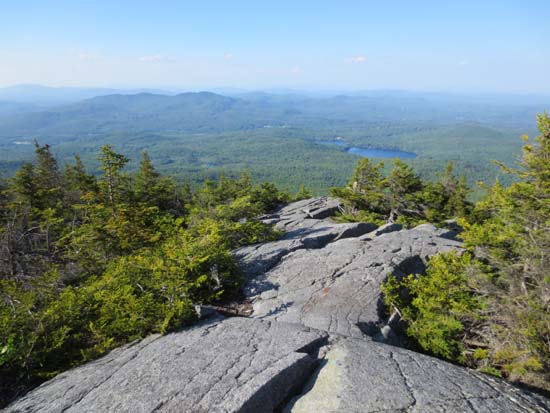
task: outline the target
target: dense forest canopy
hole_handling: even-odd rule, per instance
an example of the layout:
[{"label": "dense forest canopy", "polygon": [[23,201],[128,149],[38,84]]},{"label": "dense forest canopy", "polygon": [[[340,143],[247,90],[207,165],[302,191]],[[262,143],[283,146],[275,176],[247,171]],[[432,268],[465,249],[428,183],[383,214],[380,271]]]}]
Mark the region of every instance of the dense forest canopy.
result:
[{"label": "dense forest canopy", "polygon": [[[159,171],[169,174],[180,182],[188,181],[194,188],[224,172],[230,176],[237,176],[246,168],[255,181],[269,181],[294,193],[305,180],[314,194],[326,194],[329,187],[344,185],[359,156],[346,152],[349,147],[399,149],[417,154],[417,158],[406,161],[425,179],[435,179],[438,172],[451,160],[457,172],[465,174],[477,195],[476,181],[482,180],[491,183],[498,177],[508,183],[507,178],[489,161],[496,159],[511,165],[520,147],[517,135],[536,131],[534,117],[537,112],[550,107],[550,99],[542,97],[496,97],[484,98],[479,96],[390,91],[366,92],[347,95],[328,95],[248,93],[226,96],[213,93],[186,93],[175,95],[151,93],[106,95],[101,89],[94,98],[43,107],[35,106],[17,111],[21,102],[5,102],[6,112],[0,107],[0,175],[10,176],[33,156],[32,139],[49,143],[61,166],[71,162],[77,152],[92,174],[100,173],[96,152],[107,143],[129,158],[128,170],[137,170],[140,152],[146,149]],[[348,146],[319,144],[339,138]]]}]

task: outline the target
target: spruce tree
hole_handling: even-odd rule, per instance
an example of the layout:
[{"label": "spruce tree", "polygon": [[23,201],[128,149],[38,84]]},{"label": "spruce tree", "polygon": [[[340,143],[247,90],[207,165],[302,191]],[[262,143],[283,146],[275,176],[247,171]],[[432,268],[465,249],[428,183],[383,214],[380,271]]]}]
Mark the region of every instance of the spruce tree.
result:
[{"label": "spruce tree", "polygon": [[388,190],[388,201],[390,210],[388,220],[388,222],[396,222],[400,217],[411,216],[421,216],[422,214],[418,201],[418,193],[423,187],[420,177],[415,173],[411,167],[397,158],[394,162],[394,167],[387,178],[386,183]]},{"label": "spruce tree", "polygon": [[29,163],[24,163],[21,167],[15,174],[15,176],[11,179],[8,191],[13,195],[15,202],[22,204],[25,204],[31,207],[38,207],[39,201],[37,197],[37,189],[34,164]]},{"label": "spruce tree", "polygon": [[107,199],[113,216],[116,216],[117,204],[122,198],[125,190],[126,177],[122,173],[121,171],[130,159],[121,154],[116,153],[110,145],[106,145],[101,148],[99,159],[101,163],[100,169],[104,172],[100,184],[101,194]]},{"label": "spruce tree", "polygon": [[35,141],[35,149],[37,164],[34,173],[35,186],[37,191],[36,196],[38,203],[37,207],[40,209],[53,208],[59,207],[58,203],[62,200],[63,189],[62,176],[58,167],[57,161],[51,152],[49,144],[41,146]]},{"label": "spruce tree", "polygon": [[162,176],[155,168],[147,152],[143,150],[141,157],[139,168],[134,177],[133,186],[134,197],[136,202],[144,203],[150,206],[157,206],[160,210],[165,211],[171,210],[176,213],[181,213],[181,207],[178,203],[178,195],[175,183],[170,178]]},{"label": "spruce tree", "polygon": [[74,165],[70,164],[66,165],[64,173],[64,180],[69,190],[78,192],[81,196],[82,195],[88,192],[92,192],[97,190],[96,185],[96,180],[94,176],[87,173],[86,169],[79,155],[75,155],[75,161]]}]

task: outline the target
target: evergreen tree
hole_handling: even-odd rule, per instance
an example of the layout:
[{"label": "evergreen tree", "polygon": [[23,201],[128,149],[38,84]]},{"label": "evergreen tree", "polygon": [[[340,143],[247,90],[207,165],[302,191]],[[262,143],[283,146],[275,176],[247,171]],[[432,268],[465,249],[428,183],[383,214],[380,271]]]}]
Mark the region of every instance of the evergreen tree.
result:
[{"label": "evergreen tree", "polygon": [[442,186],[445,192],[450,193],[454,193],[457,188],[458,182],[454,173],[454,164],[452,161],[447,163],[444,169],[439,178],[439,182]]},{"label": "evergreen tree", "polygon": [[381,170],[384,166],[383,162],[374,163],[367,158],[364,158],[358,161],[353,174],[348,184],[345,188],[331,188],[331,195],[338,197],[344,201],[344,217],[353,220],[363,220],[377,223],[381,223],[385,220],[387,212],[387,201],[385,193],[385,183]]},{"label": "evergreen tree", "polygon": [[66,164],[64,175],[64,181],[67,186],[67,190],[74,191],[80,196],[89,192],[93,192],[97,191],[96,180],[94,176],[87,173],[86,169],[79,155],[75,155],[75,161],[74,165],[70,164]]},{"label": "evergreen tree", "polygon": [[37,197],[37,188],[34,165],[30,163],[24,163],[11,180],[8,191],[12,194],[15,202],[27,205],[31,208],[37,208],[39,205],[39,201]]},{"label": "evergreen tree", "polygon": [[471,202],[468,201],[468,197],[471,192],[467,184],[467,180],[465,175],[462,173],[456,184],[453,191],[450,193],[444,209],[445,213],[450,217],[463,218],[467,216],[471,212],[472,206]]},{"label": "evergreen tree", "polygon": [[133,185],[135,201],[157,206],[161,210],[165,211],[172,210],[181,213],[182,206],[179,203],[178,195],[175,183],[170,178],[164,177],[155,169],[147,152],[143,150],[141,157],[139,168],[134,177]]},{"label": "evergreen tree", "polygon": [[458,179],[454,173],[454,164],[449,162],[439,177],[438,181],[424,184],[424,189],[421,196],[422,205],[426,219],[431,222],[438,223],[450,218],[463,218],[471,212],[471,204],[467,199],[470,191],[467,185],[466,177],[462,175]]},{"label": "evergreen tree", "polygon": [[475,293],[475,288],[466,271],[471,264],[471,256],[467,254],[460,255],[455,252],[438,255],[431,258],[425,275],[410,275],[402,279],[390,276],[382,288],[386,303],[392,312],[396,307],[402,318],[407,324],[407,335],[415,341],[422,349],[440,357],[460,362],[466,362],[469,351],[468,342],[474,338],[472,332],[480,323],[480,314],[483,307],[483,299]]},{"label": "evergreen tree", "polygon": [[3,274],[10,277],[38,277],[44,272],[48,265],[59,260],[61,251],[57,247],[56,241],[64,230],[63,201],[65,194],[62,175],[58,169],[57,162],[52,154],[48,145],[41,146],[35,142],[36,165],[25,163],[10,181],[8,187],[4,192],[7,197],[6,201],[5,219],[1,235],[2,251],[2,264],[1,269]]},{"label": "evergreen tree", "polygon": [[418,202],[418,192],[421,191],[423,186],[420,177],[415,173],[411,167],[397,158],[394,162],[394,167],[387,178],[386,183],[388,190],[388,195],[387,197],[390,210],[388,220],[388,222],[395,222],[400,218],[404,218],[407,216],[417,217],[423,215]]},{"label": "evergreen tree", "polygon": [[381,171],[383,167],[382,163],[375,164],[365,157],[358,162],[352,177],[346,188],[331,188],[331,194],[341,199],[344,203],[345,209],[341,219],[355,221],[365,221],[380,224],[387,222],[397,222],[410,226],[426,222],[441,223],[449,218],[462,217],[470,213],[471,205],[467,200],[469,192],[465,177],[457,179],[453,172],[453,164],[449,163],[443,172],[438,182],[424,182],[409,165],[398,159],[394,160],[394,165],[388,176],[384,177]]},{"label": "evergreen tree", "polygon": [[50,145],[41,146],[35,141],[35,150],[37,162],[34,173],[35,186],[37,191],[36,196],[38,203],[36,207],[40,209],[53,208],[59,207],[58,203],[62,201],[62,196],[63,192],[62,185],[62,176],[58,168],[57,162],[50,149]]},{"label": "evergreen tree", "polygon": [[108,201],[112,215],[116,217],[117,209],[117,203],[122,200],[126,189],[126,178],[121,171],[129,160],[124,155],[116,153],[109,144],[101,147],[99,159],[101,163],[100,169],[103,171],[103,176],[100,182],[100,192]]}]

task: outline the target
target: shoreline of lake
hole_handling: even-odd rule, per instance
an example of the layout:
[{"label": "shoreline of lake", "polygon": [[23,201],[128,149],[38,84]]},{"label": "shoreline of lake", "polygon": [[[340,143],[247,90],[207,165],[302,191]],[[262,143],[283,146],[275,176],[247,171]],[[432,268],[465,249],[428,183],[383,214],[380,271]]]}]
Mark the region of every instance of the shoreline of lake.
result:
[{"label": "shoreline of lake", "polygon": [[315,140],[314,142],[318,144],[343,147],[346,153],[357,155],[370,158],[383,158],[381,159],[394,158],[413,159],[418,156],[416,153],[404,151],[396,149],[384,148],[368,148],[352,146],[343,140]]}]

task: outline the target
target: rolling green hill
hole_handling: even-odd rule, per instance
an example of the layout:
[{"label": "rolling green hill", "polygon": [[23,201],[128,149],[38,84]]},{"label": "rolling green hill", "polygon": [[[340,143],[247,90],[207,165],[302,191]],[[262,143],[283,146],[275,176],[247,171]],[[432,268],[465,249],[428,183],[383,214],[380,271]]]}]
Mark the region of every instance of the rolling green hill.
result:
[{"label": "rolling green hill", "polygon": [[197,183],[222,171],[234,175],[247,168],[255,179],[271,181],[295,191],[303,182],[316,193],[324,193],[329,186],[342,185],[352,169],[357,157],[336,146],[319,145],[316,141],[342,137],[350,145],[362,147],[395,148],[416,153],[418,158],[409,161],[424,177],[433,177],[449,159],[455,162],[458,170],[466,172],[471,183],[478,180],[493,181],[500,172],[490,161],[496,159],[510,163],[521,144],[520,134],[533,132],[536,113],[548,107],[539,101],[535,103],[471,99],[418,93],[374,92],[352,96],[277,95],[264,93],[244,94],[232,97],[206,92],[169,95],[147,93],[99,96],[74,103],[40,110],[0,114],[0,173],[10,175],[22,162],[31,158],[33,153],[32,140],[51,144],[55,153],[64,161],[69,161],[74,153],[80,153],[87,164],[93,169],[98,165],[95,155],[99,146],[107,143],[136,160],[140,151],[146,149],[162,170],[184,180]]}]

